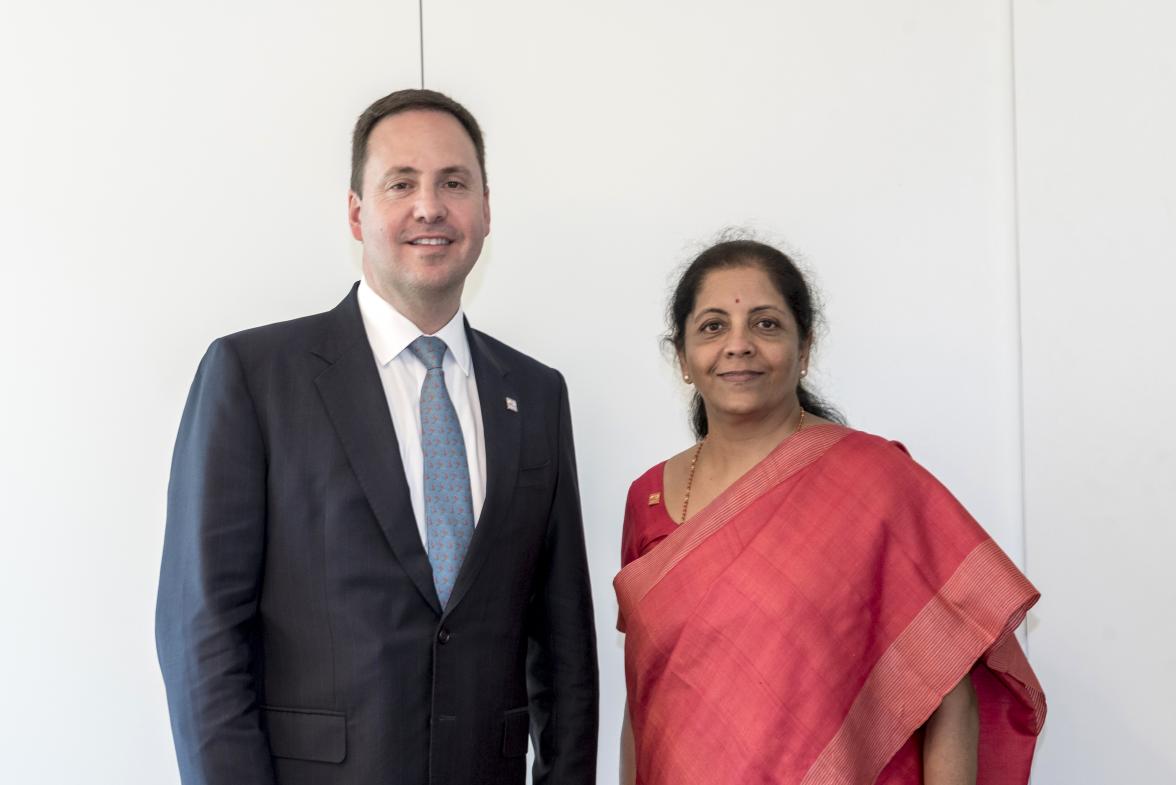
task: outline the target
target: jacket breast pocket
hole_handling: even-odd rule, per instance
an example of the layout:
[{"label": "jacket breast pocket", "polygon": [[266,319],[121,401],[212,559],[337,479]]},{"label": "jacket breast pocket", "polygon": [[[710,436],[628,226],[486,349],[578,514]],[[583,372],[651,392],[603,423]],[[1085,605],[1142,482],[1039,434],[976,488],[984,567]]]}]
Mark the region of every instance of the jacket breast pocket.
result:
[{"label": "jacket breast pocket", "polygon": [[508,757],[516,757],[526,755],[528,743],[529,717],[528,707],[523,707],[509,710],[504,713],[503,756]]},{"label": "jacket breast pocket", "polygon": [[262,707],[262,717],[269,741],[271,754],[275,757],[332,763],[341,763],[346,755],[346,718],[344,713],[326,710]]},{"label": "jacket breast pocket", "polygon": [[531,466],[521,466],[518,472],[516,480],[516,487],[528,487],[543,486],[549,483],[551,475],[551,461],[546,461],[537,465]]}]

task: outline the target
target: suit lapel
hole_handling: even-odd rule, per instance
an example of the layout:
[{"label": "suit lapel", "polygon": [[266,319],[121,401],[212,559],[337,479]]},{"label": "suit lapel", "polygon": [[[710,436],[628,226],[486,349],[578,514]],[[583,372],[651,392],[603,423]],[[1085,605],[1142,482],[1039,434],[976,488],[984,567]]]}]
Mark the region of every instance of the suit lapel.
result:
[{"label": "suit lapel", "polygon": [[[526,401],[520,399],[512,384],[509,372],[482,336],[469,328],[468,323],[466,327],[477,384],[486,450],[487,492],[469,549],[461,566],[446,609],[446,614],[456,607],[475,580],[488,555],[492,552],[503,528],[502,520],[510,504],[518,470],[521,439],[521,410],[525,412]],[[507,398],[516,402],[515,410],[508,408]]]},{"label": "suit lapel", "polygon": [[[313,351],[331,365],[314,380],[353,470],[397,559],[424,598],[439,615],[441,610],[434,585],[432,571],[419,534],[388,404],[362,323],[355,287],[351,293],[331,314],[331,327],[323,343]],[[489,426],[487,426],[487,461],[493,465],[490,455]]]}]

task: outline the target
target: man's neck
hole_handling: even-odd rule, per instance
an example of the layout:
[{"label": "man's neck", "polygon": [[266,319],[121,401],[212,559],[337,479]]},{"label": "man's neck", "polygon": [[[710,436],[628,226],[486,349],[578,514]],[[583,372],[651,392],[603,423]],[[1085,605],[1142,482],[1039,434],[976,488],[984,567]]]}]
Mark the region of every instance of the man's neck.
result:
[{"label": "man's neck", "polygon": [[404,297],[398,292],[382,286],[373,278],[367,278],[368,284],[374,292],[415,325],[424,335],[433,335],[451,321],[461,305],[461,291],[441,293],[434,297]]}]

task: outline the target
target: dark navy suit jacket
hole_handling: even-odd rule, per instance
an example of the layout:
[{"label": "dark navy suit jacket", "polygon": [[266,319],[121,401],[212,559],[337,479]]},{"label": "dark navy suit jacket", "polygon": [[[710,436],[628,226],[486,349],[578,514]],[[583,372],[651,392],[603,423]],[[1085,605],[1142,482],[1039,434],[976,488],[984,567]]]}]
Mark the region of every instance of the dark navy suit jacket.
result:
[{"label": "dark navy suit jacket", "polygon": [[559,373],[468,327],[486,442],[487,496],[447,609],[440,608],[412,508],[393,424],[353,291],[338,307],[327,313],[238,333],[213,342],[200,365],[183,414],[172,465],[155,633],[184,785],[458,785],[524,782],[528,731],[535,742],[534,782],[567,785],[595,783],[598,688],[593,618],[566,388]]}]

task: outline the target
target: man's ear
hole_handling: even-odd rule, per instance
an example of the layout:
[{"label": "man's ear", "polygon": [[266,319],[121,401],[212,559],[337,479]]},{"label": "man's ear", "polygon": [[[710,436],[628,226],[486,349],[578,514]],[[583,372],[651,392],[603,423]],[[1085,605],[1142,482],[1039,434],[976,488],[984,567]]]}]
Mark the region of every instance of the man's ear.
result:
[{"label": "man's ear", "polygon": [[360,215],[362,204],[360,197],[353,191],[348,191],[348,219],[351,232],[355,240],[362,242],[363,240],[362,227],[360,219]]},{"label": "man's ear", "polygon": [[491,219],[490,196],[490,192],[488,187],[484,188],[483,213],[486,235],[488,236],[490,232]]}]

